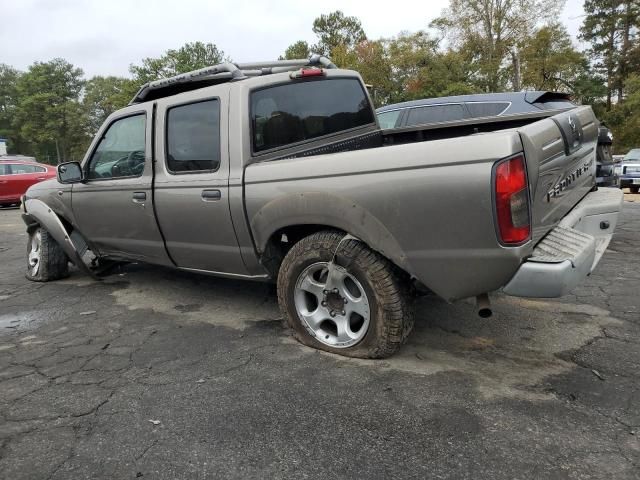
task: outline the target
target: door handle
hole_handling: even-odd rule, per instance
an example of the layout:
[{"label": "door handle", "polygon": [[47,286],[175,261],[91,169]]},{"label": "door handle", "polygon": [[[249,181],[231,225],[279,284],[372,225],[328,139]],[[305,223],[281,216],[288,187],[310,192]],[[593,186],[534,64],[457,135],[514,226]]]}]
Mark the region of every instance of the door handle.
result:
[{"label": "door handle", "polygon": [[133,201],[137,203],[143,202],[146,201],[146,192],[133,192]]},{"label": "door handle", "polygon": [[207,189],[202,191],[201,196],[204,202],[205,201],[216,201],[221,199],[221,191],[216,189]]}]

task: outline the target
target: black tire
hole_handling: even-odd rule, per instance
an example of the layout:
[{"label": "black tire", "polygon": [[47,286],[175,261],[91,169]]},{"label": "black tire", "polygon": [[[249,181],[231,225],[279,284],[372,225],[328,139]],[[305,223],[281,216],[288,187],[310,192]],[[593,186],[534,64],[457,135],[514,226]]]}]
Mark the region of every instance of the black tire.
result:
[{"label": "black tire", "polygon": [[[43,282],[57,280],[69,276],[68,257],[57,242],[50,235],[43,227],[37,227],[29,231],[29,235],[27,247],[27,261],[26,278],[32,281]],[[37,268],[34,267],[32,252],[36,244],[39,244],[39,254],[37,258]]]},{"label": "black tire", "polygon": [[[279,270],[277,286],[279,304],[283,315],[298,341],[308,346],[341,355],[360,358],[385,358],[395,353],[405,341],[413,326],[414,321],[412,303],[408,278],[388,260],[358,240],[346,240],[340,243],[345,234],[333,231],[323,231],[310,235],[295,244],[285,257]],[[297,279],[307,268],[315,263],[331,261],[339,244],[341,244],[336,256],[336,263],[342,267],[361,284],[364,289],[370,307],[369,324],[363,338],[353,346],[339,348],[333,347],[321,342],[308,331],[297,312],[294,295]]]},{"label": "black tire", "polygon": [[640,189],[640,187],[636,186],[631,186],[630,189],[630,193],[634,193],[635,194],[639,193]]}]

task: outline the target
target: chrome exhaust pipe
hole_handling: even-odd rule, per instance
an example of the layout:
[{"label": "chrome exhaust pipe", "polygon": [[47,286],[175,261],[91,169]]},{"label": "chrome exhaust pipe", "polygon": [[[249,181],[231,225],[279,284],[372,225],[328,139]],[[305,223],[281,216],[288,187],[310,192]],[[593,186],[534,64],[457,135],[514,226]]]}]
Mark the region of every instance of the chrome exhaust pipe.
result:
[{"label": "chrome exhaust pipe", "polygon": [[487,293],[476,296],[476,306],[478,315],[482,318],[488,318],[492,316],[492,311],[490,301]]}]

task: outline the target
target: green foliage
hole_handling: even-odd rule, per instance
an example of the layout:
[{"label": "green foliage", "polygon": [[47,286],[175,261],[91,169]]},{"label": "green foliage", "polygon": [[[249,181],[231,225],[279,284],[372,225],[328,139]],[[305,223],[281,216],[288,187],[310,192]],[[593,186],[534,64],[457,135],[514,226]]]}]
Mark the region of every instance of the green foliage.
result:
[{"label": "green foliage", "polygon": [[617,153],[626,153],[629,149],[640,147],[640,74],[636,73],[629,75],[624,86],[627,93],[626,100],[614,105],[611,110],[603,115],[603,119],[607,125],[611,128],[614,134],[614,151]]},{"label": "green foliage", "polygon": [[574,48],[570,37],[563,25],[555,23],[540,28],[524,41],[520,51],[522,66],[522,87],[537,90],[549,90],[574,92],[576,81],[588,72],[588,65],[584,56]]},{"label": "green foliage", "polygon": [[12,120],[15,113],[17,96],[16,90],[19,73],[17,70],[8,65],[0,64],[0,137],[7,138],[13,143],[8,146],[10,150],[16,145],[17,139],[12,126]]},{"label": "green foliage", "polygon": [[441,16],[431,23],[431,27],[440,31],[444,37],[448,39],[451,45],[463,54],[472,67],[471,79],[482,91],[493,92],[506,90],[510,86],[519,89],[518,82],[514,76],[516,69],[512,68],[511,79],[509,74],[510,60],[516,61],[518,57],[517,48],[522,40],[531,36],[537,26],[558,16],[564,5],[563,0],[451,0],[449,8],[444,10]]},{"label": "green foliage", "polygon": [[584,0],[585,17],[581,30],[581,39],[590,45],[588,52],[596,72],[605,78],[606,84],[607,109],[611,108],[613,96],[617,94],[618,100],[622,100],[624,96],[624,86],[629,74],[640,69],[640,41],[638,37],[638,30],[640,26],[640,3],[636,0],[610,0],[606,2],[599,0]]},{"label": "green foliage", "polygon": [[18,79],[16,85],[16,106],[13,119],[13,125],[19,137],[27,141],[31,151],[40,157],[55,159],[59,162],[70,160],[76,146],[86,143],[87,136],[86,119],[79,99],[84,83],[82,70],[62,59],[55,59],[48,62],[36,62],[23,74]]},{"label": "green foliage", "polygon": [[112,76],[105,77],[101,76],[96,76],[86,82],[83,100],[83,104],[88,117],[89,124],[88,127],[91,134],[94,134],[109,115],[119,109],[127,105],[138,89],[136,82],[130,79]]},{"label": "green foliage", "polygon": [[227,60],[223,51],[219,50],[213,43],[194,42],[186,44],[177,50],[170,49],[165,52],[165,54],[158,58],[144,58],[141,65],[131,65],[129,69],[135,80],[140,85],[157,79],[169,77],[220,63]]},{"label": "green foliage", "polygon": [[290,45],[285,51],[284,56],[280,56],[278,60],[284,60],[301,59],[308,58],[312,53],[309,46],[307,42],[302,40],[300,40]]},{"label": "green foliage", "polygon": [[318,37],[318,43],[313,47],[314,53],[319,53],[325,55],[332,55],[335,48],[340,47],[350,49],[362,41],[366,40],[366,36],[360,21],[357,17],[349,16],[345,16],[343,12],[338,10],[328,14],[324,14],[314,20],[312,30]]},{"label": "green foliage", "polygon": [[395,84],[390,96],[390,101],[397,102],[423,98],[472,93],[479,90],[468,81],[469,77],[468,66],[463,56],[452,50],[442,52],[438,47],[438,41],[425,32],[421,31],[413,34],[404,33],[387,42],[390,62],[394,73],[393,78]]}]

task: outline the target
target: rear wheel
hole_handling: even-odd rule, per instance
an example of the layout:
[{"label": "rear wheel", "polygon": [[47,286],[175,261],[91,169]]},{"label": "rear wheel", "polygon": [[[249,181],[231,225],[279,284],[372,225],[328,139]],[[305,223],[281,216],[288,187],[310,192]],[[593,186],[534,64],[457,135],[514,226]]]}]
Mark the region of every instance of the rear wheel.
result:
[{"label": "rear wheel", "polygon": [[638,186],[630,186],[630,192],[635,194],[639,193],[640,189],[640,187]]},{"label": "rear wheel", "polygon": [[68,258],[60,246],[43,227],[38,227],[30,231],[27,248],[27,265],[26,278],[33,281],[43,282],[60,279],[67,277],[69,273],[68,264]]},{"label": "rear wheel", "polygon": [[383,358],[391,355],[399,349],[413,326],[413,315],[407,283],[397,268],[386,259],[356,239],[341,241],[345,234],[337,232],[326,231],[314,234],[298,242],[285,256],[278,275],[278,298],[283,314],[298,340],[305,345],[346,356],[365,358]]}]

